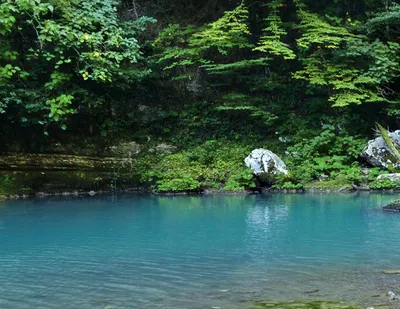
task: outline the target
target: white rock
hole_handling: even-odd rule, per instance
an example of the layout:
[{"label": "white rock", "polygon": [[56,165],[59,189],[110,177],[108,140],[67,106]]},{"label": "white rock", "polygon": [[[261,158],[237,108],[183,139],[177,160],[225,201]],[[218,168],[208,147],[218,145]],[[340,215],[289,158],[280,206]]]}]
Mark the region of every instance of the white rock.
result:
[{"label": "white rock", "polygon": [[[400,166],[398,161],[392,152],[387,145],[385,141],[382,136],[381,136],[369,141],[365,148],[363,150],[360,156],[367,162],[373,166],[387,168],[391,163],[395,167]],[[388,134],[395,147],[400,150],[400,130],[398,130],[393,132],[389,132]]]},{"label": "white rock", "polygon": [[378,180],[389,180],[396,183],[400,183],[400,173],[394,173],[392,174],[383,174],[378,176],[377,179]]},{"label": "white rock", "polygon": [[279,174],[283,174],[287,175],[288,171],[286,165],[277,155],[270,151],[265,149],[254,149],[251,153],[245,160],[246,166],[252,169],[256,175],[263,173]]}]

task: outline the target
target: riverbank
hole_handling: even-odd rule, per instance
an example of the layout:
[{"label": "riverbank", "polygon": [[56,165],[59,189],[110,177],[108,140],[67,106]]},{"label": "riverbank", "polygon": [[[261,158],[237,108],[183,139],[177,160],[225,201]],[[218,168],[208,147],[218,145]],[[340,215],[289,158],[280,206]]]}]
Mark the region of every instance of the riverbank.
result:
[{"label": "riverbank", "polygon": [[[103,151],[103,156],[54,153],[36,154],[9,153],[0,155],[0,199],[51,196],[87,195],[108,194],[118,192],[139,192],[169,195],[206,194],[217,194],[234,195],[268,193],[291,194],[314,193],[344,193],[364,191],[392,193],[399,192],[399,186],[388,180],[381,180],[378,186],[373,184],[377,176],[375,170],[369,174],[361,173],[359,178],[338,176],[330,180],[326,175],[319,180],[303,184],[290,176],[262,175],[254,176],[251,170],[244,167],[243,158],[248,150],[245,146],[233,156],[228,154],[234,149],[233,145],[208,144],[196,149],[195,153],[172,153],[174,147],[163,144],[142,147],[132,143],[115,146],[111,152]],[[353,179],[364,185],[353,185]],[[136,151],[142,154],[132,155]],[[200,159],[198,153],[203,153]]]},{"label": "riverbank", "polygon": [[137,187],[133,188],[129,188],[121,190],[96,190],[76,191],[78,190],[71,191],[43,192],[44,191],[37,192],[6,194],[0,194],[0,200],[23,199],[34,198],[57,197],[97,196],[121,194],[140,194],[164,196],[202,196],[213,195],[228,196],[257,195],[280,194],[290,195],[309,194],[329,194],[333,193],[346,194],[356,194],[360,193],[367,194],[400,194],[400,190],[389,189],[375,190],[358,190],[351,188],[330,188],[308,187],[307,189],[295,190],[284,190],[268,188],[261,188],[260,191],[234,191],[212,190],[205,190],[201,192],[157,192],[153,190],[146,189],[145,187]]}]

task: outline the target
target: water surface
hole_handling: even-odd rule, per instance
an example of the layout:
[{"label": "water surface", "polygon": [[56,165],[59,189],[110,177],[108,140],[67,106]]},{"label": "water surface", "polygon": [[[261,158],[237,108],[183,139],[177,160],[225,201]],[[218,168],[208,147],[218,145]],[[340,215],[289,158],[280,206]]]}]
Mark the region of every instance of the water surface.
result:
[{"label": "water surface", "polygon": [[[381,274],[384,269],[400,269],[400,214],[381,212],[380,207],[396,197],[392,195],[309,195],[218,196],[175,197],[141,196],[79,198],[56,198],[0,202],[0,309],[51,308],[77,309],[112,308],[239,308],[248,306],[254,300],[330,299],[360,303],[364,305],[394,304],[381,295],[389,289],[396,290],[400,284],[400,276]],[[319,289],[316,293],[304,293]]]}]

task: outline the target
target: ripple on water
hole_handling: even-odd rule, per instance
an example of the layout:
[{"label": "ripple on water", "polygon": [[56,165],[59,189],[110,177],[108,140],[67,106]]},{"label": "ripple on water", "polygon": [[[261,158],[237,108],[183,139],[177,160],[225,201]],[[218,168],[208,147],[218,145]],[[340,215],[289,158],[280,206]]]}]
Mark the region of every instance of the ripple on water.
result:
[{"label": "ripple on water", "polygon": [[400,252],[394,245],[400,232],[400,217],[378,211],[376,206],[390,200],[390,196],[368,195],[306,195],[292,196],[276,195],[272,196],[146,197],[142,196],[121,198],[57,199],[10,201],[0,211],[0,305],[0,309],[51,308],[91,309],[112,306],[116,308],[177,308],[246,307],[256,299],[290,300],[295,299],[327,299],[357,302],[364,305],[395,304],[383,296],[387,290],[398,288],[400,276],[382,274],[382,269],[400,269]]}]

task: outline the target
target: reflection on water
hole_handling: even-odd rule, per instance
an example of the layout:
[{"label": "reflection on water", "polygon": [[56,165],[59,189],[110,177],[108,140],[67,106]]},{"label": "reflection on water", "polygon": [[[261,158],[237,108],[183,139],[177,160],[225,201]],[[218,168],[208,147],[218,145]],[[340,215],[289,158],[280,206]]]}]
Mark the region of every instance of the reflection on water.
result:
[{"label": "reflection on water", "polygon": [[0,212],[0,309],[51,308],[177,308],[244,307],[256,299],[290,300],[295,299],[327,299],[357,302],[367,305],[387,304],[387,300],[382,296],[372,298],[398,286],[399,277],[381,274],[382,269],[400,269],[400,251],[396,245],[400,231],[400,218],[397,214],[383,213],[379,208],[394,197],[389,195],[309,195],[223,196],[132,196],[93,198],[55,198],[4,202]]}]

